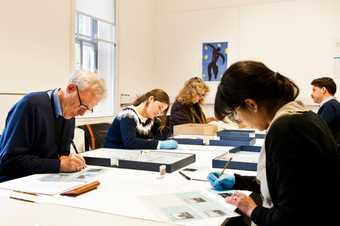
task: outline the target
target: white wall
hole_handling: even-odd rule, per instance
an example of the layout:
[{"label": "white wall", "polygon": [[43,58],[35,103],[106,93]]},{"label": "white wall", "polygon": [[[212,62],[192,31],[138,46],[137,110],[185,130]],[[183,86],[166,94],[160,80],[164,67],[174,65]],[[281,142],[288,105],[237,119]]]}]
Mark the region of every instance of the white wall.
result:
[{"label": "white wall", "polygon": [[[158,86],[162,86],[169,91],[171,96],[175,96],[185,80],[195,75],[201,75],[201,59],[202,43],[209,41],[229,41],[229,65],[237,60],[252,59],[264,61],[270,67],[293,79],[299,86],[301,90],[300,98],[309,104],[313,103],[309,97],[310,89],[310,81],[316,77],[327,75],[332,76],[333,70],[333,57],[335,49],[335,41],[339,34],[339,0],[308,0],[254,1],[192,0],[162,0],[157,2],[156,9],[155,44],[154,48],[155,56],[154,74]],[[207,99],[207,104],[212,103],[215,95],[217,82],[209,82],[212,91]],[[207,110],[212,113],[211,105]]]},{"label": "white wall", "polygon": [[62,86],[69,75],[72,66],[73,46],[73,33],[72,29],[73,5],[72,1],[68,0],[33,0],[29,1],[13,0],[1,1],[0,14],[0,27],[1,31],[0,40],[0,74],[1,78],[0,87],[0,126],[1,132],[4,125],[6,116],[9,109],[20,96],[4,95],[4,93],[26,93],[35,90],[45,90],[56,87]]},{"label": "white wall", "polygon": [[114,4],[112,0],[95,0],[97,1],[89,0],[76,0],[76,6],[77,10],[90,15],[113,23],[115,21],[114,18],[115,13],[114,12]]},{"label": "white wall", "polygon": [[1,30],[0,43],[0,63],[1,61],[0,73],[2,77],[0,88],[2,92],[26,92],[34,90],[40,90],[62,85],[69,73],[71,68],[71,56],[70,52],[72,40],[71,31],[72,5],[70,0],[34,0],[30,1],[12,0],[2,1],[0,9],[0,26]]},{"label": "white wall", "polygon": [[140,95],[157,86],[154,81],[155,77],[153,73],[154,56],[153,52],[154,44],[155,0],[119,0],[117,5],[118,9],[117,15],[118,31],[118,54],[119,94],[131,94],[127,99],[134,99],[136,95]]}]

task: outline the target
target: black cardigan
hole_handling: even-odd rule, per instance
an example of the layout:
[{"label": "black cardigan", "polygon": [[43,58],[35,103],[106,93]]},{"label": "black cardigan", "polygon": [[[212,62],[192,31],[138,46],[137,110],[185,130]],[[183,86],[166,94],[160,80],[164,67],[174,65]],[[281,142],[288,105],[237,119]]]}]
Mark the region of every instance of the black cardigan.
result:
[{"label": "black cardigan", "polygon": [[[313,225],[323,222],[318,225],[331,225],[326,222],[338,222],[338,218],[335,212],[338,208],[331,209],[331,206],[338,203],[339,199],[339,188],[340,174],[339,172],[340,160],[339,154],[336,149],[336,145],[331,133],[327,126],[315,113],[310,112],[306,112],[302,114],[287,116],[283,116],[273,123],[268,132],[265,140],[266,158],[266,170],[268,186],[273,204],[273,208],[268,208],[257,206],[252,213],[251,218],[253,222],[260,226],[268,226],[285,225],[289,226],[308,225]],[[254,177],[236,175],[235,189],[245,189],[260,192],[259,186]]]},{"label": "black cardigan", "polygon": [[172,106],[171,109],[171,113],[170,117],[171,123],[170,123],[172,126],[181,124],[192,123],[206,123],[206,119],[205,115],[200,106],[199,103],[193,104],[185,104],[181,103],[176,100]]},{"label": "black cardigan", "polygon": [[67,120],[62,117],[56,118],[53,106],[47,92],[35,92],[25,96],[12,107],[8,114],[6,121],[6,126],[1,137],[0,148],[0,173],[2,180],[6,179],[10,179],[36,173],[58,173],[60,168],[59,155],[68,155],[70,150],[70,144],[74,134],[75,123],[74,119]]}]

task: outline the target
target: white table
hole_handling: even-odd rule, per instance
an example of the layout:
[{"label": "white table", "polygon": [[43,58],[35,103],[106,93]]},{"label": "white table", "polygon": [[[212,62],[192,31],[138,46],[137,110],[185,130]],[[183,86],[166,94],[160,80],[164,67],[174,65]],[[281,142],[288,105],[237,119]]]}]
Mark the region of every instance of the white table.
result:
[{"label": "white table", "polygon": [[[143,200],[143,197],[150,195],[197,191],[201,192],[223,205],[228,206],[221,197],[212,192],[210,184],[206,182],[187,180],[177,172],[174,172],[161,177],[158,172],[143,171],[126,169],[112,168],[106,168],[106,171],[98,179],[101,183],[97,189],[77,197],[69,197],[57,195],[55,196],[39,196],[37,201],[41,203],[48,203],[53,204],[53,208],[58,209],[58,205],[78,208],[112,214],[118,219],[124,219],[120,225],[137,225],[129,222],[126,217],[132,221],[137,220],[139,225],[143,225],[146,221],[148,225],[163,225],[157,221],[166,221],[167,219],[162,217],[150,209]],[[211,171],[219,171],[222,169],[212,169],[212,159],[233,147],[204,146],[194,145],[179,145],[178,149],[173,151],[179,152],[196,153],[196,162],[188,166],[188,167],[197,169],[207,173]],[[225,217],[217,217],[198,220],[181,222],[181,224],[190,225],[215,225],[219,225],[224,221]],[[230,174],[234,172],[249,175],[255,175],[255,172],[230,170]],[[51,211],[51,216],[61,214],[57,211]],[[5,191],[1,191],[0,196],[8,196]],[[22,211],[17,211],[16,214],[23,215]],[[141,220],[137,218],[144,218],[152,221]],[[83,214],[92,215],[90,211]],[[117,225],[113,220],[112,225]],[[93,216],[98,215],[93,212]],[[110,218],[105,215],[105,219]],[[86,217],[84,220],[80,220],[86,222]],[[24,203],[21,205],[28,205]],[[99,225],[106,225],[101,223]]]},{"label": "white table", "polygon": [[163,222],[159,222],[148,220],[122,216],[83,209],[44,203],[33,203],[10,199],[9,197],[0,197],[0,203],[1,215],[0,226],[58,226],[62,225],[69,226],[89,226],[98,225],[102,226],[123,225],[129,226],[133,225],[148,226],[173,226],[174,224]]}]

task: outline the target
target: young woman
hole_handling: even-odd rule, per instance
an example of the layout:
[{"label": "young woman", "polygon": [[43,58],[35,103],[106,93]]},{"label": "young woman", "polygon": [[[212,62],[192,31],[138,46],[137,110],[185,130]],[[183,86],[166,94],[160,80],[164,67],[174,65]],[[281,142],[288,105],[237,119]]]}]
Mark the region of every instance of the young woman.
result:
[{"label": "young woman", "polygon": [[262,63],[253,61],[242,61],[234,64],[225,72],[218,88],[215,101],[215,109],[216,117],[220,118],[228,114],[234,114],[235,117],[251,126],[260,130],[268,130],[259,158],[257,172],[257,177],[212,173],[208,175],[209,181],[216,190],[233,189],[249,190],[261,193],[263,204],[258,206],[251,197],[239,192],[225,199],[229,203],[236,206],[244,216],[249,217],[257,226],[292,225],[331,225],[338,221],[338,209],[333,207],[335,203],[339,203],[339,186],[340,176],[339,172],[340,160],[335,141],[326,124],[314,113],[305,109],[300,102],[294,101],[299,92],[298,87],[289,79],[277,72],[272,71]]},{"label": "young woman", "polygon": [[182,89],[176,98],[176,100],[173,105],[171,109],[171,116],[170,114],[171,125],[175,125],[189,123],[207,123],[208,121],[200,105],[204,100],[204,98],[209,91],[209,87],[203,82],[203,80],[197,77],[193,77],[187,81]]},{"label": "young woman", "polygon": [[114,120],[108,132],[104,146],[104,147],[109,148],[143,149],[173,149],[177,148],[177,142],[173,140],[165,140],[169,133],[168,128],[165,128],[165,122],[160,118],[164,118],[169,107],[169,97],[162,89],[153,89],[135,100],[132,106],[127,107],[120,112]]}]

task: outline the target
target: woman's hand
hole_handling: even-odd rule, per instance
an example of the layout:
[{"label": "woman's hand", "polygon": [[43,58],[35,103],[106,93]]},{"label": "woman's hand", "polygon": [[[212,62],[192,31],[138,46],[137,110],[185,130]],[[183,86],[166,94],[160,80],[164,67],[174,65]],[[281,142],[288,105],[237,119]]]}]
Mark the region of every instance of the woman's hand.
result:
[{"label": "woman's hand", "polygon": [[246,195],[240,192],[235,192],[233,195],[226,198],[226,202],[236,206],[239,210],[247,216],[250,217],[252,212],[255,208],[257,206],[253,199]]},{"label": "woman's hand", "polygon": [[205,120],[207,120],[207,123],[214,121],[216,121],[216,118],[214,117],[209,117]]}]

